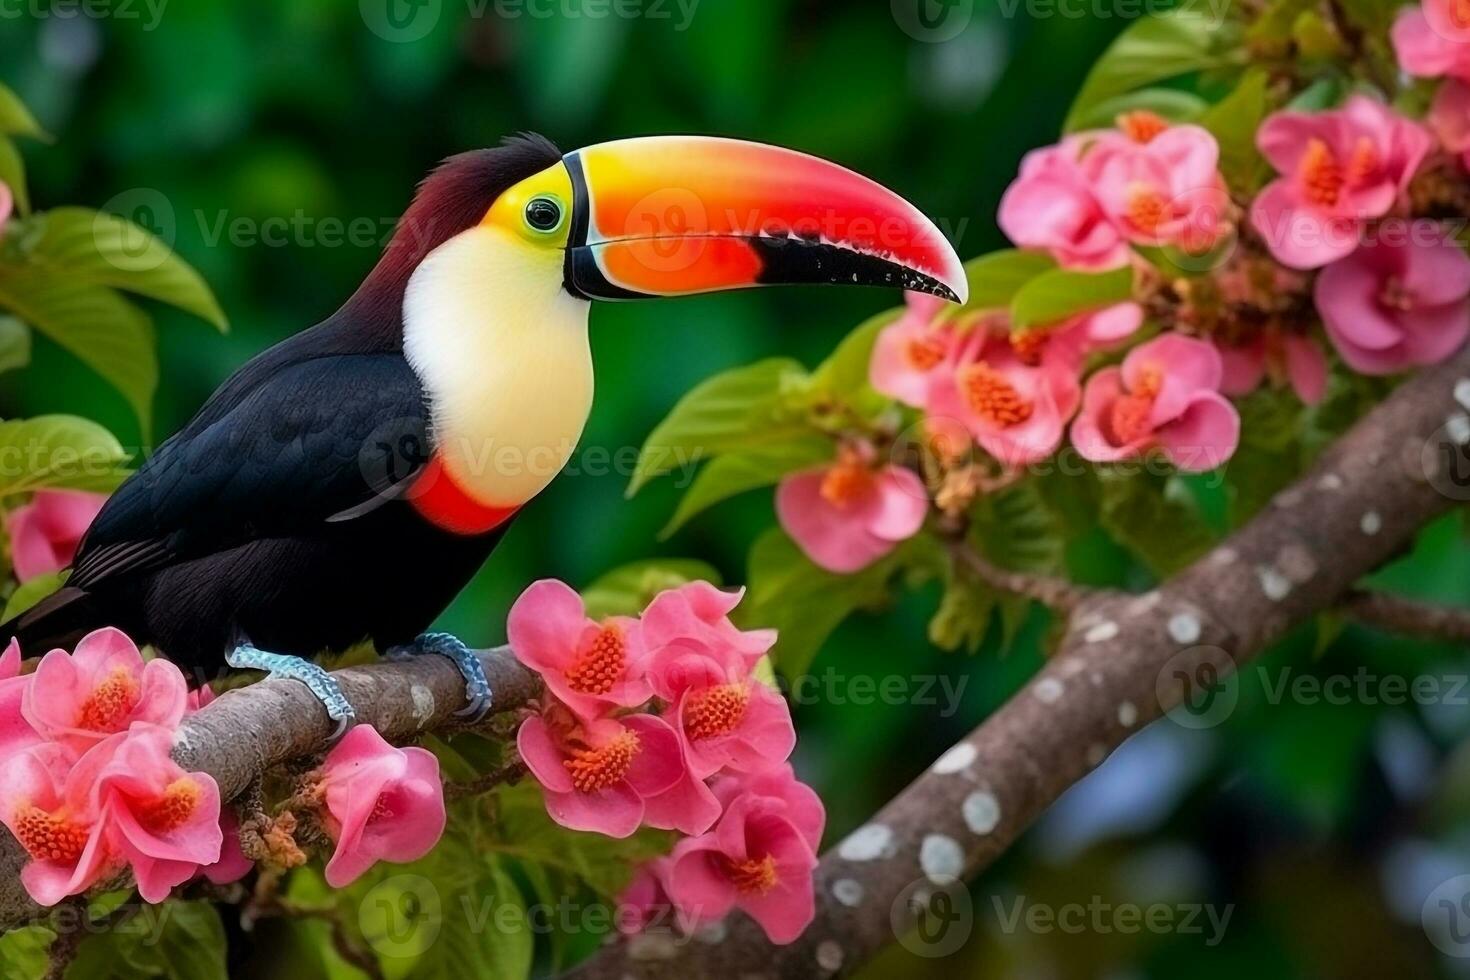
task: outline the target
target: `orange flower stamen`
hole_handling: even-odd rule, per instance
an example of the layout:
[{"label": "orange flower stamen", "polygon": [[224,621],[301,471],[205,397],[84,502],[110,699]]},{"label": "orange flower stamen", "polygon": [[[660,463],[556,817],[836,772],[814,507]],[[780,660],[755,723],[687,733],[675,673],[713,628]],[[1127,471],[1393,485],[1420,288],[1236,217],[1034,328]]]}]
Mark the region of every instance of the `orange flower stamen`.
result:
[{"label": "orange flower stamen", "polygon": [[1126,210],[1126,220],[1134,227],[1145,234],[1154,234],[1168,216],[1168,202],[1160,191],[1148,184],[1135,184],[1130,188]]},{"label": "orange flower stamen", "polygon": [[1146,110],[1136,110],[1120,114],[1116,119],[1117,128],[1135,142],[1145,144],[1150,142],[1157,136],[1169,128],[1169,122],[1157,114]]},{"label": "orange flower stamen", "polygon": [[751,858],[740,861],[726,859],[727,873],[737,890],[744,894],[765,894],[772,890],[778,882],[778,877],[773,856],[767,855],[761,859]]},{"label": "orange flower stamen", "polygon": [[1309,141],[1299,165],[1299,176],[1306,198],[1321,206],[1330,207],[1337,204],[1346,181],[1343,169],[1331,148],[1321,139],[1314,138]]},{"label": "orange flower stamen", "polygon": [[68,820],[62,815],[49,813],[33,805],[23,804],[17,807],[13,833],[27,853],[36,860],[69,863],[78,860],[86,846],[88,834],[86,828]]},{"label": "orange flower stamen", "polygon": [[639,750],[639,737],[632,731],[625,730],[599,748],[573,749],[563,764],[570,775],[575,789],[582,793],[593,793],[622,782]]},{"label": "orange flower stamen", "polygon": [[1031,417],[1034,407],[1030,401],[1024,398],[1013,384],[988,364],[980,362],[969,366],[962,371],[960,378],[961,389],[971,409],[977,414],[1000,426],[1008,426],[1022,423]]},{"label": "orange flower stamen", "polygon": [[79,709],[76,726],[91,731],[107,732],[120,730],[140,698],[140,686],[127,668],[119,666],[113,669],[105,679],[97,685]]},{"label": "orange flower stamen", "polygon": [[939,365],[944,359],[947,352],[946,345],[937,337],[930,333],[923,336],[910,339],[904,351],[911,366],[920,371],[929,371]]},{"label": "orange flower stamen", "polygon": [[873,482],[873,472],[858,455],[845,452],[824,476],[820,488],[821,497],[835,507],[844,508],[854,503],[867,493]]},{"label": "orange flower stamen", "polygon": [[726,734],[734,730],[744,718],[749,702],[749,690],[744,683],[731,683],[710,688],[691,697],[685,707],[684,728],[692,741]]},{"label": "orange flower stamen", "polygon": [[1114,442],[1119,445],[1132,443],[1148,435],[1152,428],[1150,418],[1155,400],[1162,386],[1163,374],[1161,367],[1155,364],[1149,364],[1144,366],[1131,392],[1118,398],[1111,408],[1108,418]]},{"label": "orange flower stamen", "polygon": [[1368,181],[1376,174],[1379,164],[1379,157],[1377,149],[1372,140],[1366,136],[1362,136],[1356,141],[1353,152],[1349,160],[1344,179],[1347,186],[1358,186]]},{"label": "orange flower stamen", "polygon": [[139,820],[148,829],[155,832],[166,832],[181,826],[191,818],[198,806],[201,792],[196,782],[188,777],[181,777],[169,784],[163,795],[143,806],[138,813]]},{"label": "orange flower stamen", "polygon": [[599,631],[589,646],[564,673],[570,688],[579,693],[595,695],[606,694],[623,676],[626,664],[626,645],[620,628],[613,624],[607,624]]}]

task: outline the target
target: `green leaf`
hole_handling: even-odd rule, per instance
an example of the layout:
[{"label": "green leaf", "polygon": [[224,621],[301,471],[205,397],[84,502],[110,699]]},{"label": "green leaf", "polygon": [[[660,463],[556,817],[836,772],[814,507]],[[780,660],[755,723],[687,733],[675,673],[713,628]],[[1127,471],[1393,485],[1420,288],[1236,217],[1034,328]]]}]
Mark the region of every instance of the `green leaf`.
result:
[{"label": "green leaf", "polygon": [[706,562],[689,559],[656,558],[629,563],[604,574],[581,591],[589,616],[599,619],[611,615],[637,616],[659,592],[695,581],[705,581],[721,585],[720,573]]},{"label": "green leaf", "polygon": [[803,366],[790,358],[773,358],[724,372],[704,381],[686,394],[649,436],[641,450],[627,493],[630,498],[651,479],[708,456],[735,450],[745,450],[764,443],[782,442],[809,431],[798,420],[783,418],[784,395],[794,388],[804,388],[810,381]]},{"label": "green leaf", "polygon": [[49,949],[56,936],[51,929],[41,925],[33,925],[0,934],[0,975],[9,980],[43,980],[49,968]]},{"label": "green leaf", "polygon": [[1088,273],[1057,269],[1032,278],[1015,295],[1011,304],[1012,329],[1019,332],[1035,327],[1051,325],[1074,316],[1130,300],[1133,295],[1133,270],[1126,267],[1102,273]]},{"label": "green leaf", "polygon": [[1237,403],[1241,418],[1241,438],[1237,450],[1226,465],[1224,472],[1230,492],[1229,510],[1231,526],[1239,526],[1264,507],[1276,493],[1285,488],[1299,473],[1303,459],[1302,437],[1304,408],[1292,392],[1263,387]]},{"label": "green leaf", "polygon": [[23,322],[13,317],[0,315],[0,373],[25,367],[30,363],[32,346],[30,330]]},{"label": "green leaf", "polygon": [[31,261],[79,282],[111,287],[146,296],[196,315],[223,332],[228,329],[227,319],[203,278],[156,236],[133,222],[112,214],[72,206],[47,211],[42,218],[42,232],[29,254]]},{"label": "green leaf", "polygon": [[833,456],[833,442],[820,436],[803,436],[790,442],[756,447],[747,452],[732,452],[713,459],[703,467],[681,499],[672,518],[659,534],[660,539],[666,539],[696,515],[722,501],[747,491],[776,484],[789,473],[822,463]]},{"label": "green leaf", "polygon": [[667,851],[670,845],[668,834],[643,830],[626,839],[617,840],[592,834],[570,831],[554,823],[547,814],[544,799],[537,785],[528,782],[496,792],[497,817],[493,829],[493,837],[481,845],[492,852],[531,866],[538,866],[587,887],[602,898],[613,899],[625,888],[636,866]]},{"label": "green leaf", "polygon": [[1370,35],[1382,35],[1388,32],[1402,4],[1399,0],[1341,0],[1343,9],[1349,21]]},{"label": "green leaf", "polygon": [[1176,479],[1156,474],[1107,468],[1099,471],[1101,489],[1100,524],[1111,537],[1132,552],[1156,574],[1163,576],[1180,569],[1208,551],[1214,542],[1214,537],[1187,488]]},{"label": "green leaf", "polygon": [[0,307],[8,308],[40,332],[84,362],[122,393],[138,418],[145,435],[150,428],[152,400],[159,381],[154,329],[149,316],[109,287],[90,285],[62,276],[11,266],[0,268]]},{"label": "green leaf", "polygon": [[1064,128],[1066,132],[1078,131],[1094,115],[1096,106],[1110,99],[1164,80],[1191,73],[1221,68],[1240,61],[1243,55],[1237,46],[1235,34],[1206,9],[1180,9],[1142,18],[1123,31],[1092,68],[1069,112]]},{"label": "green leaf", "polygon": [[1284,42],[1290,39],[1293,27],[1299,15],[1314,6],[1318,0],[1272,0],[1247,31],[1246,38],[1251,41],[1273,41]]},{"label": "green leaf", "polygon": [[782,530],[773,527],[757,538],[749,553],[748,594],[739,611],[742,624],[751,628],[776,628],[779,636],[772,653],[776,665],[789,679],[805,674],[821,645],[838,625],[857,609],[883,601],[887,596],[887,581],[902,562],[903,548],[852,575],[839,575],[823,570],[811,562]]},{"label": "green leaf", "polygon": [[965,264],[965,270],[971,291],[965,308],[977,310],[1003,309],[1009,307],[1017,293],[1027,284],[1041,275],[1056,269],[1056,262],[1044,253],[1015,249],[1008,249],[981,256]]},{"label": "green leaf", "polygon": [[12,140],[7,137],[0,136],[0,180],[12,191],[17,209],[21,215],[28,215],[30,211],[30,202],[27,189],[25,164],[18,148]]},{"label": "green leaf", "polygon": [[171,901],[159,906],[145,905],[132,917],[106,931],[89,936],[80,946],[76,958],[66,972],[66,980],[226,980],[225,954],[226,942],[218,911],[208,902]]},{"label": "green leaf", "polygon": [[1193,122],[1208,109],[1209,103],[1195,93],[1169,88],[1146,88],[1100,101],[1080,117],[1076,129],[1081,130],[1113,128],[1118,116],[1133,111],[1144,110],[1152,112],[1165,119],[1180,123]]},{"label": "green leaf", "polygon": [[992,614],[996,608],[997,598],[995,591],[976,578],[957,562],[950,562],[944,589],[938,608],[928,624],[927,633],[930,642],[942,649],[953,652],[963,648],[972,654],[978,651],[988,631]]},{"label": "green leaf", "polygon": [[5,604],[3,613],[0,613],[0,622],[7,622],[29,610],[42,600],[56,592],[65,581],[65,572],[56,572],[35,577],[17,587]]},{"label": "green leaf", "polygon": [[0,135],[15,136],[26,136],[45,140],[50,138],[17,95],[9,88],[0,83]]},{"label": "green leaf", "polygon": [[903,312],[903,308],[895,308],[870,317],[847,335],[828,358],[812,374],[812,386],[815,391],[829,394],[845,400],[874,394],[869,382],[869,368],[875,343],[882,329],[899,319]]},{"label": "green leaf", "polygon": [[75,416],[49,415],[31,419],[0,422],[0,498],[47,488],[96,490],[113,488],[122,477],[121,468],[129,456],[112,434],[96,423]]},{"label": "green leaf", "polygon": [[1266,163],[1256,146],[1255,137],[1268,110],[1267,95],[1268,76],[1265,70],[1253,70],[1247,72],[1235,90],[1203,114],[1198,122],[1215,136],[1220,148],[1220,170],[1233,190],[1248,195],[1254,193],[1264,181],[1268,172]]},{"label": "green leaf", "polygon": [[1346,81],[1337,75],[1321,78],[1309,85],[1288,102],[1285,108],[1295,112],[1317,112],[1332,108],[1341,102],[1347,91]]}]

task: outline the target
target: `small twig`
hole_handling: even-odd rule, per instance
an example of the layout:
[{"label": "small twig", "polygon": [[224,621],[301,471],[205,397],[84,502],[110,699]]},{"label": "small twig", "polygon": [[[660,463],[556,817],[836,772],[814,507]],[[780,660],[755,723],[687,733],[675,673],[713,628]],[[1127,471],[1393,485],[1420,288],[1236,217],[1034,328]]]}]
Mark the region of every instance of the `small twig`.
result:
[{"label": "small twig", "polygon": [[1378,592],[1361,591],[1351,593],[1342,604],[1342,610],[1353,619],[1363,624],[1414,637],[1464,643],[1470,643],[1470,609],[1438,605]]},{"label": "small twig", "polygon": [[958,542],[951,546],[952,555],[983,582],[997,590],[1035,600],[1061,613],[1070,613],[1097,591],[1074,583],[1060,577],[1038,575],[1001,568],[987,560],[966,543]]},{"label": "small twig", "polygon": [[447,799],[454,800],[478,796],[502,785],[512,786],[519,782],[529,771],[525,763],[518,760],[471,780],[446,783],[445,790]]},{"label": "small twig", "polygon": [[81,944],[88,934],[89,930],[78,928],[72,930],[59,932],[48,950],[49,964],[43,980],[63,980],[65,973],[75,959]]}]

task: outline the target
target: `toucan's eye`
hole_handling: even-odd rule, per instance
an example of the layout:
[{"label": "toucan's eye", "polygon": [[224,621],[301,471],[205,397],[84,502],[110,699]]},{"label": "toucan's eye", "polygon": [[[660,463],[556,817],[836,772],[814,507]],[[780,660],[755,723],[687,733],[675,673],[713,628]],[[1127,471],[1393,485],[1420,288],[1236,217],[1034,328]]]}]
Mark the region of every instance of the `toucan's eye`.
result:
[{"label": "toucan's eye", "polygon": [[527,205],[525,215],[527,225],[538,232],[549,233],[556,231],[563,223],[564,213],[561,203],[554,198],[545,196],[532,199]]}]

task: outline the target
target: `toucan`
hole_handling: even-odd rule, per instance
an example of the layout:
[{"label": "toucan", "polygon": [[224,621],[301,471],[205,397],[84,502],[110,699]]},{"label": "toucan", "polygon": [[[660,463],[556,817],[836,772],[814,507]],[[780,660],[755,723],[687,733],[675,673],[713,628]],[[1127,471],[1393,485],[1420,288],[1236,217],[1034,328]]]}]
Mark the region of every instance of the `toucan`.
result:
[{"label": "toucan", "polygon": [[593,366],[588,331],[591,301],[669,297],[763,285],[810,283],[892,286],[965,302],[967,282],[955,250],[921,211],[881,185],[835,164],[784,148],[723,138],[672,135],[618,140],[563,154],[546,138],[525,134],[444,160],[421,184],[377,264],[352,296],[329,318],[258,355],[225,381],[183,429],[163,443],[109,499],[82,540],[64,587],[0,629],[0,646],[17,637],[25,650],[69,645],[94,628],[116,626],[203,679],[226,666],[259,669],[307,683],[342,732],[353,720],[352,706],[312,656],[371,641],[379,651],[450,656],[466,678],[467,716],[482,717],[493,699],[480,662],[456,637],[426,631],[491,554],[513,517],[554,478],[573,453],[593,403]]}]

